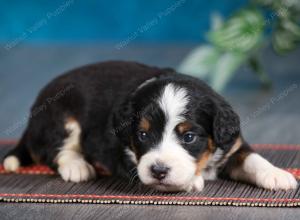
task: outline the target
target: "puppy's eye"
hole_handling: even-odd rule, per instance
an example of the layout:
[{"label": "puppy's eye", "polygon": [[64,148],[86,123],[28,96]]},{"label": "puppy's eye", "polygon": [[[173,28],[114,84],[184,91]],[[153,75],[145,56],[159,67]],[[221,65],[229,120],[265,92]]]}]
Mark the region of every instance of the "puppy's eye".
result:
[{"label": "puppy's eye", "polygon": [[137,135],[139,140],[142,142],[146,141],[148,137],[148,134],[146,132],[142,131],[138,131]]},{"label": "puppy's eye", "polygon": [[197,138],[196,134],[192,132],[186,132],[183,136],[182,141],[186,144],[190,144],[195,142]]}]

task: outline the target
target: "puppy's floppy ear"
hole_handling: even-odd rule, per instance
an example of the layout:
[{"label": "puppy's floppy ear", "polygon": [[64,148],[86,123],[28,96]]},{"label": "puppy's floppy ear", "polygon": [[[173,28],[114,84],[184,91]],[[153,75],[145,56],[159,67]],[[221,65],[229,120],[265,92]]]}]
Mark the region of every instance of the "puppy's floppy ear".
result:
[{"label": "puppy's floppy ear", "polygon": [[113,115],[113,131],[112,133],[117,136],[124,145],[129,145],[130,143],[130,138],[132,134],[132,130],[134,121],[136,116],[134,110],[132,102],[129,96],[125,101],[119,104]]},{"label": "puppy's floppy ear", "polygon": [[226,152],[230,150],[230,149],[233,145],[240,134],[240,122],[239,117],[233,110],[231,106],[226,103],[221,103],[223,104],[216,105],[216,109],[213,124],[213,136],[215,144]]}]

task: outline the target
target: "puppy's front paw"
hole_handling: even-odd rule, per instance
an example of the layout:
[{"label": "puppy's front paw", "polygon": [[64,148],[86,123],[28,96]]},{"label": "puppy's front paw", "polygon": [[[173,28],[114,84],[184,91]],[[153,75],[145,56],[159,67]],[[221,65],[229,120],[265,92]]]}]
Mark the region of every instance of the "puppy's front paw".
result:
[{"label": "puppy's front paw", "polygon": [[290,173],[281,169],[276,167],[272,167],[271,169],[264,170],[257,173],[256,176],[256,184],[261,187],[272,190],[280,190],[280,189],[284,190],[295,189],[297,186],[297,182],[294,176]]},{"label": "puppy's front paw", "polygon": [[185,190],[189,192],[191,191],[195,191],[199,192],[203,190],[204,186],[204,180],[202,176],[195,176],[193,180],[190,185],[187,186]]},{"label": "puppy's front paw", "polygon": [[87,162],[83,159],[79,159],[75,160],[72,160],[67,163],[64,164],[59,166],[58,171],[62,178],[66,181],[76,182],[76,183],[89,180],[95,177],[95,171],[93,167]]}]

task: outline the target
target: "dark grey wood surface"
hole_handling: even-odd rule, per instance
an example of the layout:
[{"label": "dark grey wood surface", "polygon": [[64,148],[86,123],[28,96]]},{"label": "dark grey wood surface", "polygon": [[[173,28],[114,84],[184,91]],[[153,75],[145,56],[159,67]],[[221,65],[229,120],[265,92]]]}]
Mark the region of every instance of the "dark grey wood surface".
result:
[{"label": "dark grey wood surface", "polygon": [[172,220],[176,219],[183,220],[220,220],[224,219],[251,220],[256,220],[260,219],[269,220],[277,220],[281,219],[288,220],[294,220],[299,219],[300,213],[300,208],[266,208],[244,207],[240,207],[206,206],[202,207],[194,206],[162,206],[128,205],[100,205],[88,204],[89,205],[74,204],[0,204],[0,211],[1,219],[6,220],[10,219],[31,220],[37,220],[46,219],[53,220],[68,219],[77,220],[90,219],[105,220],[109,219],[132,220],[144,220],[148,219],[159,220]]}]

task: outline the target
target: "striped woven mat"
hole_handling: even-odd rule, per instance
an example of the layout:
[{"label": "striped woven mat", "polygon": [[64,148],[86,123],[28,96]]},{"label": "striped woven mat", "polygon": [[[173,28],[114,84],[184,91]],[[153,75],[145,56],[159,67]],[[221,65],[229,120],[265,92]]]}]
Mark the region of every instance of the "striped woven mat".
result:
[{"label": "striped woven mat", "polygon": [[[129,183],[128,181],[115,178],[100,178],[96,180],[78,184],[64,182],[60,177],[47,167],[43,166],[34,166],[21,168],[17,174],[11,174],[4,171],[2,166],[0,166],[0,202],[54,203],[71,203],[116,204],[138,204],[161,205],[207,205],[273,207],[300,207],[300,186],[296,190],[284,191],[273,191],[261,189],[251,185],[224,179],[213,181],[207,181],[204,190],[201,192],[162,193],[146,187],[136,181]],[[280,145],[264,144],[262,145],[253,145],[253,148],[276,165],[285,169],[294,174],[300,180],[300,145]],[[16,144],[12,141],[0,141],[0,159]]]}]

